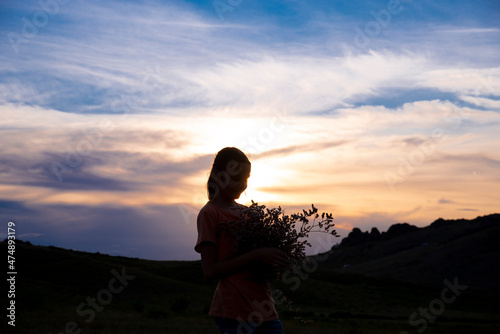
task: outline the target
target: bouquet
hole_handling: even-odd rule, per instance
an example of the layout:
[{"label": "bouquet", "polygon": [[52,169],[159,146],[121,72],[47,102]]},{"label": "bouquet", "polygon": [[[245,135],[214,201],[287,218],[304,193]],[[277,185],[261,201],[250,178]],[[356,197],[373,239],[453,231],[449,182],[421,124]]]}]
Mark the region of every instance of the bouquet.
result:
[{"label": "bouquet", "polygon": [[219,227],[229,231],[236,240],[235,248],[230,256],[237,256],[260,247],[274,247],[284,251],[290,262],[289,268],[278,269],[263,262],[254,263],[250,269],[252,274],[251,279],[259,281],[269,281],[280,278],[282,273],[288,270],[293,270],[297,265],[308,260],[305,251],[307,246],[312,246],[307,239],[310,232],[321,232],[339,236],[333,228],[333,218],[331,213],[318,214],[318,210],[313,204],[310,210],[292,214],[287,216],[280,207],[269,209],[252,201],[251,206],[242,210],[239,220],[222,222]]}]

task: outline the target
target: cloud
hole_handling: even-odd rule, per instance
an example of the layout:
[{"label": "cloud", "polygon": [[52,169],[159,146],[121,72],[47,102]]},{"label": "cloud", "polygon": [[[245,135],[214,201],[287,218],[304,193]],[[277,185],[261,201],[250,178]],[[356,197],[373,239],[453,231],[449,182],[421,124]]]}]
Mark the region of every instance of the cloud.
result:
[{"label": "cloud", "polygon": [[[238,146],[250,155],[254,168],[248,196],[260,201],[294,206],[314,202],[336,210],[342,227],[382,224],[408,219],[410,223],[425,223],[437,217],[455,218],[456,211],[468,207],[488,215],[497,205],[490,197],[497,192],[499,160],[498,143],[500,72],[498,61],[498,31],[492,3],[456,5],[448,1],[401,2],[402,10],[383,26],[372,16],[388,6],[371,2],[333,6],[329,3],[284,2],[271,5],[263,2],[243,2],[221,21],[211,3],[89,1],[68,3],[15,52],[7,37],[0,41],[0,191],[8,196],[4,212],[29,227],[23,234],[38,240],[102,251],[152,256],[154,248],[168,250],[169,257],[174,258],[190,251],[179,240],[189,240],[194,224],[176,225],[187,214],[192,222],[196,208],[205,202],[204,185],[214,154],[224,146]],[[0,25],[2,36],[12,32],[22,35],[22,17],[31,18],[41,5],[36,1],[7,4]],[[367,46],[356,44],[356,28],[364,29],[370,21],[381,26],[370,34]],[[399,178],[394,191],[389,188],[385,176],[388,171]],[[99,246],[90,244],[94,231],[104,231]],[[153,240],[151,248],[142,251],[138,239]],[[171,248],[160,243],[170,241],[169,225],[177,238]],[[106,236],[117,234],[118,241],[112,249]],[[62,183],[54,172],[53,163],[61,168]],[[83,233],[87,241],[79,243],[76,234]],[[163,241],[154,232],[167,236]]]},{"label": "cloud", "polygon": [[457,68],[451,68],[448,66],[445,68],[434,69],[421,73],[419,76],[418,84],[424,87],[429,87],[436,88],[443,91],[453,92],[462,95],[470,95],[480,97],[487,95],[500,96],[500,67],[496,66],[479,68],[467,67]]},{"label": "cloud", "polygon": [[440,204],[450,204],[455,203],[454,201],[443,198],[442,198],[437,202]]},{"label": "cloud", "polygon": [[323,149],[327,149],[337,147],[343,145],[348,142],[339,140],[338,141],[322,142],[310,143],[303,145],[291,145],[286,147],[274,149],[262,152],[252,156],[253,158],[258,159],[268,158],[273,157],[285,155],[296,155],[302,153],[317,152]]},{"label": "cloud", "polygon": [[[24,241],[28,241],[38,245],[52,245],[84,251],[93,252],[97,251],[115,255],[138,257],[157,260],[173,259],[186,260],[199,259],[199,255],[194,252],[194,246],[196,239],[196,227],[194,223],[184,220],[177,205],[135,207],[129,206],[111,205],[107,206],[103,205],[89,206],[84,204],[80,205],[64,205],[60,204],[42,205],[27,204],[16,201],[0,201],[0,205],[3,209],[0,215],[2,220],[9,220],[15,214],[17,224],[16,233]],[[16,209],[21,207],[29,209],[20,214]],[[7,236],[4,231],[2,239]]]},{"label": "cloud", "polygon": [[441,32],[451,33],[462,34],[475,34],[494,33],[500,33],[500,29],[496,28],[471,28],[467,29],[455,29],[445,30],[441,30]]},{"label": "cloud", "polygon": [[241,106],[253,106],[257,102],[263,104],[286,105],[292,112],[301,114],[334,109],[339,106],[346,106],[360,96],[377,95],[377,90],[383,87],[390,87],[406,85],[416,73],[421,72],[425,66],[425,60],[415,55],[404,56],[388,53],[373,53],[350,58],[330,57],[292,57],[285,55],[269,57],[262,57],[252,60],[221,63],[200,72],[193,72],[191,80],[203,90],[207,99],[213,103],[219,103]]},{"label": "cloud", "polygon": [[111,151],[101,151],[95,152],[90,156],[82,156],[74,151],[66,154],[44,153],[41,158],[34,161],[23,156],[4,156],[0,162],[0,177],[4,185],[16,185],[22,187],[37,187],[61,191],[100,191],[109,193],[138,192],[150,190],[160,184],[164,187],[169,188],[181,187],[183,180],[191,175],[205,170],[213,157],[209,155],[197,157],[190,157],[185,160],[175,162],[164,157],[159,158],[152,154]]},{"label": "cloud", "polygon": [[500,109],[500,100],[495,100],[477,96],[472,96],[462,95],[464,96],[460,96],[460,99],[467,102],[471,103],[477,106],[485,108],[491,110],[499,111]]},{"label": "cloud", "polygon": [[495,169],[500,167],[500,160],[493,158],[487,154],[483,153],[470,153],[468,154],[464,153],[462,154],[440,154],[437,158],[439,161],[452,164],[460,168],[464,168],[468,165],[476,165],[483,166],[487,168]]},{"label": "cloud", "polygon": [[[324,110],[353,101],[358,96],[373,95],[385,85],[400,86],[411,82],[417,74],[426,73],[429,61],[416,53],[404,55],[387,52],[373,52],[352,57],[310,56],[289,56],[286,51],[280,54],[252,41],[243,39],[234,44],[233,35],[226,32],[232,27],[215,25],[205,18],[188,12],[184,8],[168,7],[158,12],[144,6],[130,5],[118,11],[99,5],[90,5],[77,20],[91,20],[98,28],[102,26],[104,32],[97,41],[94,35],[85,34],[77,40],[68,40],[67,36],[54,36],[39,46],[56,57],[37,58],[33,64],[22,63],[24,74],[42,69],[46,85],[30,85],[37,93],[29,96],[44,96],[46,106],[69,112],[110,112],[123,95],[147,97],[134,105],[134,112],[144,112],[164,106],[216,104],[229,105],[251,105],[256,101],[270,103],[292,101],[297,110],[306,111]],[[226,57],[201,57],[201,53],[219,47],[227,50]],[[131,11],[144,12],[147,22],[139,17],[127,18],[125,26],[123,17]],[[239,47],[245,45],[254,52],[242,58]],[[129,52],[123,42],[125,38],[131,40],[134,49]],[[168,17],[184,17],[187,23],[168,21]],[[144,78],[150,78],[153,85],[144,87]],[[137,50],[144,50],[141,54],[142,63],[137,61]],[[17,73],[11,77],[19,82],[22,73]],[[110,34],[106,30],[117,26],[121,27]],[[17,101],[28,98],[28,94],[23,94]],[[169,33],[165,34],[163,30],[167,23]],[[102,53],[109,52],[97,58],[95,52]],[[217,34],[222,28],[225,34]],[[168,14],[166,18],[158,13]],[[29,82],[29,76],[22,82]],[[74,25],[80,27],[78,21]]]},{"label": "cloud", "polygon": [[[59,14],[72,18],[73,35],[56,31],[56,21],[47,26],[47,36],[40,34],[26,45],[26,49],[36,48],[46,54],[26,62],[27,52],[19,60],[7,59],[16,70],[3,71],[9,73],[0,85],[0,94],[7,102],[35,104],[72,113],[101,113],[131,112],[135,113],[174,112],[180,108],[189,113],[186,107],[231,106],[266,111],[263,106],[274,104],[288,104],[294,113],[320,112],[354,104],[371,96],[380,96],[387,87],[412,88],[416,83],[424,87],[435,87],[443,91],[464,92],[474,90],[476,86],[463,90],[455,85],[482,85],[484,80],[474,68],[438,70],[432,57],[416,50],[403,52],[398,49],[367,50],[358,55],[343,55],[327,53],[316,44],[306,44],[307,53],[299,53],[294,45],[277,50],[268,44],[260,43],[259,33],[267,33],[276,28],[277,21],[256,29],[254,22],[243,21],[238,25],[219,22],[189,6],[169,3],[154,7],[142,4],[120,4],[118,11],[114,2],[104,5],[91,2],[85,4],[84,10],[76,3],[64,7]],[[326,25],[334,29],[347,23],[331,21]],[[99,35],[84,27],[90,23]],[[400,38],[394,38],[393,44],[397,45]],[[461,75],[463,80],[456,80],[455,75]],[[492,73],[486,67],[483,74]],[[44,78],[42,86],[39,80],[40,76]],[[131,11],[140,14],[130,16]],[[452,75],[450,80],[442,77]]]}]

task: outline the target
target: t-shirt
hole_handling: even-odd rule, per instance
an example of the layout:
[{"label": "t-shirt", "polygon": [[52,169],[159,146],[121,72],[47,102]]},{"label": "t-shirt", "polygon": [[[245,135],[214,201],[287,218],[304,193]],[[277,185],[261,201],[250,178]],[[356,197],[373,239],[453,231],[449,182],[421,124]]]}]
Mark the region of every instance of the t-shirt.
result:
[{"label": "t-shirt", "polygon": [[[209,313],[210,316],[234,319],[250,322],[257,322],[273,320],[279,318],[274,306],[274,301],[271,295],[271,289],[269,283],[260,283],[249,279],[250,272],[240,272],[219,280],[212,302]],[[237,220],[238,217],[222,210],[210,201],[200,211],[197,218],[198,237],[195,249],[199,253],[201,243],[206,242],[210,242],[216,245],[217,249],[217,261],[224,261],[233,250],[236,241],[227,230],[223,230],[218,227],[220,222]]]}]

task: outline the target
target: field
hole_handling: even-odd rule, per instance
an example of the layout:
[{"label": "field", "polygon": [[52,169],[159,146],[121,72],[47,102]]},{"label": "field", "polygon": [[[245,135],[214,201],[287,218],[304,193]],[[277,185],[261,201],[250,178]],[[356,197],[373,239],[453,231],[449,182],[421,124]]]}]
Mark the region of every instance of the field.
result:
[{"label": "field", "polygon": [[[18,275],[16,285],[16,333],[114,333],[217,333],[215,323],[207,315],[215,284],[205,282],[202,277],[200,261],[153,261],[80,252],[51,247],[34,246],[18,241],[17,250]],[[388,279],[373,278],[354,273],[345,273],[319,266],[274,283],[273,287],[281,289],[292,302],[294,310],[283,304],[277,306],[287,334],[310,332],[315,333],[421,333],[425,326],[425,333],[499,333],[497,294],[468,293],[466,288],[450,303],[438,302],[442,297],[442,291],[446,286],[434,287]],[[437,315],[427,319],[417,313],[411,325],[408,318],[420,308],[425,308],[436,311]],[[442,304],[444,309],[436,309]]]}]

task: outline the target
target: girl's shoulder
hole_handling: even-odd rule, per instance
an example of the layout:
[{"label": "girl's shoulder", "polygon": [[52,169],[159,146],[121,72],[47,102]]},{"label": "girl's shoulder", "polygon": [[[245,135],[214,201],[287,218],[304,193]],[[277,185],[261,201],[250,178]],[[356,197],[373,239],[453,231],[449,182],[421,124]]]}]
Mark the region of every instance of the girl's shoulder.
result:
[{"label": "girl's shoulder", "polygon": [[209,200],[201,210],[200,212],[209,212],[212,214],[217,214],[219,217],[227,219],[232,220],[239,217],[241,211],[247,208],[246,206],[238,203],[234,206],[230,208],[222,208],[220,207],[216,204],[210,201]]},{"label": "girl's shoulder", "polygon": [[221,216],[221,212],[218,209],[213,203],[207,202],[200,210],[198,214],[197,220],[198,224],[204,225],[205,224],[212,225],[216,225],[222,220],[226,220]]},{"label": "girl's shoulder", "polygon": [[219,211],[217,206],[211,202],[209,201],[201,208],[200,213],[200,214],[205,213],[215,214]]}]

